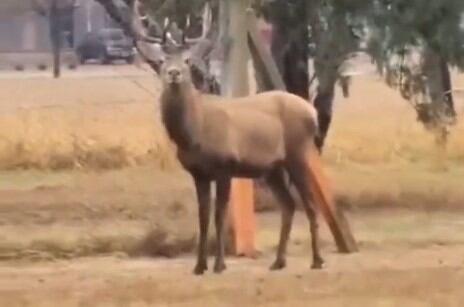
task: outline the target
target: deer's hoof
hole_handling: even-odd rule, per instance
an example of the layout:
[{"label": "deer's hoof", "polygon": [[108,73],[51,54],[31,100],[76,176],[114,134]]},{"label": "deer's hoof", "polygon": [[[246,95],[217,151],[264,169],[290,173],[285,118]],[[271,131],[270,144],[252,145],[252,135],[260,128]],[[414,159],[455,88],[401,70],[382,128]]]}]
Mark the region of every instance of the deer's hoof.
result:
[{"label": "deer's hoof", "polygon": [[226,266],[224,262],[219,262],[215,263],[213,270],[215,274],[216,273],[218,274],[223,272],[226,268]]},{"label": "deer's hoof", "polygon": [[311,269],[323,269],[325,266],[324,261],[321,259],[314,261],[312,265],[311,264]]},{"label": "deer's hoof", "polygon": [[286,267],[286,261],[281,259],[280,261],[279,259],[277,260],[271,265],[270,270],[273,271],[280,270]]},{"label": "deer's hoof", "polygon": [[208,269],[206,264],[200,264],[200,263],[196,265],[193,272],[195,276],[196,275],[201,275]]}]

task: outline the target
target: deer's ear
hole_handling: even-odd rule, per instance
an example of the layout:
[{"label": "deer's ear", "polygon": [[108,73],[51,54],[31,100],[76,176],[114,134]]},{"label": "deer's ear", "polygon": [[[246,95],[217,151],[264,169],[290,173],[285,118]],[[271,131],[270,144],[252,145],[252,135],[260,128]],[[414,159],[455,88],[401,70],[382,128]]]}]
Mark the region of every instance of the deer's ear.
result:
[{"label": "deer's ear", "polygon": [[185,32],[182,32],[181,39],[181,45],[184,46],[186,45],[186,37]]},{"label": "deer's ear", "polygon": [[157,61],[160,66],[162,66],[166,61],[168,57],[168,55],[164,55],[160,57]]},{"label": "deer's ear", "polygon": [[190,54],[188,50],[185,50],[182,54],[182,58],[185,64],[190,65],[191,61],[190,58]]}]

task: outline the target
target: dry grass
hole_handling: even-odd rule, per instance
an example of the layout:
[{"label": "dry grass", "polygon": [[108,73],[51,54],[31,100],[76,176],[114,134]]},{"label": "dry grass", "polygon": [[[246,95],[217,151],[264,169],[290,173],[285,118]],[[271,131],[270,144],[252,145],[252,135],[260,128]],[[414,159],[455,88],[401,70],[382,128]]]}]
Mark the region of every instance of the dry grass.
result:
[{"label": "dry grass", "polygon": [[[156,90],[152,97],[126,79],[96,78],[89,79],[35,80],[0,80],[0,163],[1,169],[68,169],[73,168],[106,169],[149,163],[154,163],[163,169],[176,165],[172,146],[168,141],[159,120],[158,110],[156,106]],[[153,87],[150,82],[156,84],[154,79],[147,77],[139,78],[137,82],[146,87]]]},{"label": "dry grass", "polygon": [[27,110],[14,111],[0,115],[0,138],[1,142],[0,153],[0,168],[7,169],[27,169],[31,168],[48,169],[67,169],[74,168],[107,169],[141,164],[149,162],[153,162],[162,168],[172,167],[175,163],[172,146],[167,139],[154,111],[148,112],[149,106],[137,104],[113,106],[109,110],[108,106],[74,106],[64,109],[59,108],[55,109]]},{"label": "dry grass", "polygon": [[8,182],[0,192],[0,258],[7,259],[13,258],[42,259],[70,258],[111,253],[118,253],[126,255],[174,256],[193,249],[196,241],[194,210],[196,210],[190,179],[183,173],[158,171],[153,167],[147,167],[97,173],[79,172],[13,172],[3,173],[0,177],[0,182]]},{"label": "dry grass", "polygon": [[[337,93],[332,130],[329,134],[325,159],[334,164],[340,164],[352,162],[366,164],[381,164],[390,163],[403,165],[410,162],[414,163],[422,161],[434,161],[441,157],[435,146],[433,138],[416,119],[415,111],[399,95],[396,91],[388,88],[381,82],[371,77],[359,77],[354,80],[350,98],[344,100],[341,94]],[[459,122],[452,130],[447,152],[447,160],[464,162],[464,138],[461,137],[464,132],[464,122],[459,118]],[[455,95],[457,111],[460,117],[464,114],[464,95]],[[454,75],[454,85],[458,88],[464,87],[464,75]]]},{"label": "dry grass", "polygon": [[[156,79],[145,74],[128,79],[104,77],[96,78],[66,78],[59,80],[38,79],[32,80],[0,80],[0,168],[7,169],[29,168],[52,169],[86,168],[93,169],[116,168],[153,162],[162,167],[168,167],[176,164],[172,149],[161,126],[156,101],[158,96]],[[329,163],[338,165],[348,162],[375,164],[393,163],[398,164],[428,160],[433,161],[437,156],[432,136],[416,121],[414,112],[400,97],[397,92],[386,87],[382,82],[370,77],[358,77],[354,82],[351,96],[348,100],[337,94],[333,126],[329,136],[325,157]],[[464,132],[464,125],[461,120],[453,130],[448,149],[447,158],[453,161],[464,161],[464,138],[460,137]],[[464,106],[460,97],[456,95],[458,114],[463,114]],[[454,75],[456,88],[464,84],[464,76]],[[152,95],[142,90],[140,86],[153,90]]]},{"label": "dry grass", "polygon": [[[38,261],[62,259],[69,259],[89,256],[112,255],[139,257],[145,256],[156,257],[173,257],[192,252],[196,246],[196,237],[193,221],[185,219],[189,226],[178,232],[178,227],[167,227],[165,223],[160,223],[154,226],[142,221],[117,221],[113,223],[106,222],[84,223],[72,226],[56,223],[50,227],[43,225],[14,226],[0,227],[3,233],[0,248],[0,260],[13,260],[22,259],[30,261]],[[19,235],[18,231],[30,234],[26,236]]]},{"label": "dry grass", "polygon": [[[116,168],[153,162],[162,167],[169,167],[176,164],[172,149],[160,124],[158,110],[156,105],[157,81],[147,75],[130,78],[145,88],[153,89],[153,96],[146,92],[129,80],[105,77],[100,78],[49,80],[45,79],[29,80],[0,80],[0,168],[7,169],[29,168],[50,169],[62,169],[77,168],[100,169]],[[348,100],[337,94],[333,126],[329,136],[325,157],[329,163],[338,165],[348,162],[368,164],[403,163],[437,160],[437,155],[432,137],[415,119],[415,113],[397,93],[371,77],[357,77],[354,83],[351,96]],[[464,161],[464,139],[460,137],[464,130],[461,120],[452,132],[447,154],[449,161]],[[463,114],[464,108],[461,97],[456,95],[458,113]],[[454,75],[456,87],[464,83],[464,76]]]}]

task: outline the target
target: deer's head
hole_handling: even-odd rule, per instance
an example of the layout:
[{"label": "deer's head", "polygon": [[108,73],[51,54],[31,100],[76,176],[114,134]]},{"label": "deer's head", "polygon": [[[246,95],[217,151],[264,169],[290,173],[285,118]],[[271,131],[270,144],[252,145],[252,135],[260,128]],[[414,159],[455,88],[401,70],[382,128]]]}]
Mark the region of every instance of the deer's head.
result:
[{"label": "deer's head", "polygon": [[[182,30],[175,22],[165,18],[163,26],[162,26],[148,14],[148,10],[144,8],[143,0],[133,0],[132,10],[132,27],[138,38],[137,48],[139,52],[158,74],[163,74],[162,68],[170,63],[171,66],[175,63],[178,67],[182,61],[184,67],[191,64],[204,71],[205,67],[199,67],[201,62],[205,62],[214,45],[214,36],[218,33],[212,23],[212,17],[208,6],[205,6],[205,12],[203,18],[203,26],[201,34],[197,37],[188,37],[186,33],[190,25],[188,21]],[[154,35],[149,35],[149,29],[158,29]],[[186,60],[191,58],[191,61]]]},{"label": "deer's head", "polygon": [[189,57],[188,52],[184,51],[177,51],[177,52],[166,54],[160,65],[160,76],[164,86],[167,87],[173,87],[178,86],[182,84],[187,84],[192,82],[191,69],[190,61]]}]

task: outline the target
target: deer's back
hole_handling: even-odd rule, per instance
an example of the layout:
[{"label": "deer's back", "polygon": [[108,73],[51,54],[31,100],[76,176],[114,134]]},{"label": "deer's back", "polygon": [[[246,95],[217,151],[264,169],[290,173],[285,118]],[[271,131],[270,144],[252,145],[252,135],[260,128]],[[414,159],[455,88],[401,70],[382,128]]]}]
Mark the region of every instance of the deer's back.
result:
[{"label": "deer's back", "polygon": [[284,91],[277,90],[273,91],[269,91],[238,98],[232,98],[213,95],[203,95],[203,102],[208,105],[220,103],[219,107],[229,110],[231,112],[240,112],[242,108],[252,111],[258,111],[263,112],[277,116],[283,115],[281,111],[285,111],[297,120],[300,118],[317,118],[316,110],[312,104],[298,96]]},{"label": "deer's back", "polygon": [[275,156],[284,156],[290,151],[297,151],[308,142],[312,142],[317,128],[317,112],[311,104],[298,96],[281,91],[270,91],[239,98],[227,98],[216,96],[205,95],[203,101],[205,108],[209,114],[205,114],[205,122],[208,130],[223,129],[212,134],[218,134],[215,143],[220,143],[224,140],[231,140],[231,144],[239,142],[234,140],[242,140],[247,145],[239,147],[266,158],[268,152]]}]

